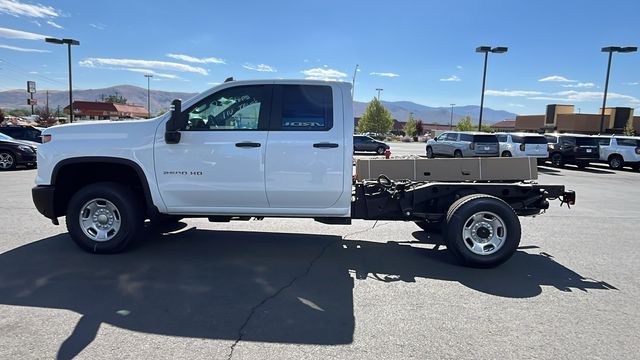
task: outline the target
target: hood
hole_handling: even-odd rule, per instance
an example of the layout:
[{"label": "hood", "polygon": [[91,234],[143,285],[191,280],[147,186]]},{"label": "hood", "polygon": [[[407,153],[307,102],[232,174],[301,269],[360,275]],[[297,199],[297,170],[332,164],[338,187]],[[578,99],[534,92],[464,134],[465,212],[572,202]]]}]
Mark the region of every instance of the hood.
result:
[{"label": "hood", "polygon": [[39,144],[34,142],[22,140],[18,140],[15,139],[11,140],[0,140],[0,144],[10,144],[18,146],[19,145],[23,145],[28,146],[33,148],[37,148]]}]

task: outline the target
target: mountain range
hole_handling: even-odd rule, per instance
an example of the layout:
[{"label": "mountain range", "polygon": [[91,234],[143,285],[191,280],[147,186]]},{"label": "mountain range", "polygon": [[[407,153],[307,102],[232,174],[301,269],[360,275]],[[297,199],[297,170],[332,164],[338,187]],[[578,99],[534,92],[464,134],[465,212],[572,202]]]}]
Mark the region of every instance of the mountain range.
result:
[{"label": "mountain range", "polygon": [[[398,101],[392,102],[382,101],[383,105],[390,111],[394,119],[404,122],[412,112],[413,117],[427,123],[449,124],[451,116],[451,107],[432,107],[407,101]],[[120,95],[127,99],[128,103],[147,107],[147,89],[129,85],[119,85],[111,87],[98,89],[74,90],[74,100],[99,101],[104,97],[111,95]],[[152,113],[167,110],[172,100],[178,98],[185,100],[197,94],[195,93],[173,92],[150,90],[150,99]],[[28,95],[24,89],[10,90],[0,92],[0,108],[6,109],[23,108],[28,108],[27,102]],[[483,120],[490,124],[507,119],[514,119],[516,114],[502,110],[496,110],[485,107],[483,111]],[[63,108],[68,105],[68,91],[49,90],[49,106],[52,112],[56,111],[57,107]],[[461,118],[468,115],[476,122],[479,114],[479,106],[475,105],[454,107],[453,116],[454,125]],[[354,101],[354,116],[359,117],[364,113],[367,103]],[[46,106],[46,92],[41,91],[33,95],[39,106]]]}]

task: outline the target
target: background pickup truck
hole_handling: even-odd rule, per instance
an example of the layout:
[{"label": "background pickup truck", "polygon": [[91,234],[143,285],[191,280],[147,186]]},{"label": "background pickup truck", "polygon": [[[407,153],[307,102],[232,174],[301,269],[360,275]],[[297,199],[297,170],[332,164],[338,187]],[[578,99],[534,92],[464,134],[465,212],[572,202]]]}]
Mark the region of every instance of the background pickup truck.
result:
[{"label": "background pickup truck", "polygon": [[57,218],[63,216],[72,239],[84,250],[97,253],[120,252],[144,234],[146,218],[153,223],[179,220],[184,217],[208,217],[212,222],[269,217],[305,217],[331,224],[350,224],[351,219],[414,221],[424,228],[443,228],[452,254],[465,265],[485,267],[494,266],[506,260],[515,252],[520,240],[520,225],[517,215],[536,215],[549,206],[547,199],[559,198],[572,204],[576,196],[559,185],[539,185],[531,183],[447,183],[391,180],[381,174],[374,179],[352,180],[353,109],[349,83],[296,80],[229,81],[183,102],[174,99],[171,111],[157,118],[122,122],[80,123],[53,127],[43,131],[43,142],[38,151],[38,173],[32,193],[35,205],[42,214],[58,224]]}]

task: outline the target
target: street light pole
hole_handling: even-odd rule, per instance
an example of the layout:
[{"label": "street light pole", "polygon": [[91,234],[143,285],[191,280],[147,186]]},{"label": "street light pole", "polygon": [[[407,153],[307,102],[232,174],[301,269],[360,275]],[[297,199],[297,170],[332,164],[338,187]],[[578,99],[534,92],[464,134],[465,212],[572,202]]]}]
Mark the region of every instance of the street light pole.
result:
[{"label": "street light pole", "polygon": [[71,124],[74,119],[73,99],[72,90],[72,78],[71,45],[80,45],[79,41],[72,39],[45,38],[45,42],[57,44],[68,44],[68,61],[69,83],[69,118]]},{"label": "street light pole", "polygon": [[600,133],[604,133],[605,110],[608,90],[608,86],[612,59],[612,55],[614,52],[627,53],[633,52],[637,51],[637,47],[626,47],[608,46],[610,47],[605,47],[600,50],[603,52],[607,52],[609,53],[608,57],[608,61],[603,100],[603,104],[601,110],[600,129]]},{"label": "street light pole", "polygon": [[380,100],[380,95],[382,90],[383,92],[383,89],[381,88],[376,88],[377,93],[378,91],[378,94],[377,98],[379,102]]},{"label": "street light pole", "polygon": [[359,66],[360,65],[356,64],[352,80],[352,100],[353,100],[355,92],[355,85],[356,75],[358,71]]},{"label": "street light pole", "polygon": [[150,104],[150,78],[154,76],[150,74],[144,74],[148,81],[148,117],[149,118],[151,117]]},{"label": "street light pole", "polygon": [[450,130],[452,130],[453,113],[455,104],[451,103],[453,104],[449,104],[451,105],[451,111],[450,126]]},{"label": "street light pole", "polygon": [[483,106],[485,90],[486,77],[488,57],[488,52],[497,53],[503,53],[508,51],[508,47],[495,47],[485,46],[481,46],[476,48],[476,52],[480,53],[484,53],[484,65],[483,76],[482,89],[480,109],[479,116],[479,120],[478,131],[481,131],[482,124],[483,110]]}]

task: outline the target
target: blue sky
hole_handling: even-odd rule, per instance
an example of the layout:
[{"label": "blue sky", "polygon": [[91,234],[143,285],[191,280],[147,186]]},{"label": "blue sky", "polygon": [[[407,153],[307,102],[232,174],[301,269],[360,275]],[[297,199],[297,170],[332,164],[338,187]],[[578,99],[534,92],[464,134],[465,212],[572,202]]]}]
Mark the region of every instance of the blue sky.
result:
[{"label": "blue sky", "polygon": [[[162,90],[200,92],[233,75],[237,79],[268,78],[327,78],[350,81],[357,63],[360,67],[356,81],[355,100],[368,101],[377,94],[375,88],[383,88],[382,99],[392,101],[406,100],[432,106],[480,104],[483,57],[473,51],[479,45],[509,46],[508,53],[489,55],[485,106],[522,114],[543,113],[546,103],[571,103],[584,112],[595,112],[601,104],[608,56],[599,49],[607,45],[640,46],[640,2],[636,1],[432,1],[228,1],[142,1],[0,0],[0,90],[25,87],[26,80],[36,80],[40,89],[67,89],[67,56],[65,47],[43,42],[43,35],[78,39],[82,45],[73,48],[74,88],[97,88],[121,84],[146,86],[145,72],[153,74],[152,88]],[[640,52],[614,55],[607,105],[635,107],[640,112]]]}]

